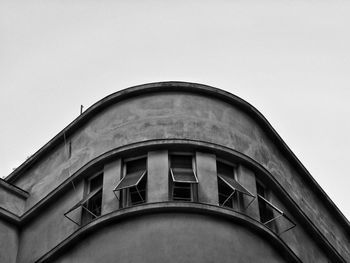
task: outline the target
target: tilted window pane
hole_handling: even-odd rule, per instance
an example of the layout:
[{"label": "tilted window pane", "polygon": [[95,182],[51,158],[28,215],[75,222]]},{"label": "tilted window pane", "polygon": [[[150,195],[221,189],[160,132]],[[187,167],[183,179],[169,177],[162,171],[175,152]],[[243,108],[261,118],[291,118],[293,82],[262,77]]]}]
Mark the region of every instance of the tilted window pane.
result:
[{"label": "tilted window pane", "polygon": [[253,195],[246,189],[234,179],[233,178],[222,174],[218,174],[218,177],[221,179],[230,186],[233,190],[237,190],[237,191],[242,193],[253,197]]},{"label": "tilted window pane", "polygon": [[198,183],[198,181],[193,170],[191,169],[175,168],[171,168],[171,172],[172,178],[174,182],[191,183]]},{"label": "tilted window pane", "polygon": [[119,190],[136,186],[140,181],[146,173],[146,170],[142,170],[144,171],[138,171],[131,173],[125,174],[127,175],[123,178],[121,180],[115,189],[115,190]]},{"label": "tilted window pane", "polygon": [[219,201],[219,205],[231,208],[233,208],[233,198],[232,194],[233,190],[230,186],[219,177],[218,180],[218,187]]}]

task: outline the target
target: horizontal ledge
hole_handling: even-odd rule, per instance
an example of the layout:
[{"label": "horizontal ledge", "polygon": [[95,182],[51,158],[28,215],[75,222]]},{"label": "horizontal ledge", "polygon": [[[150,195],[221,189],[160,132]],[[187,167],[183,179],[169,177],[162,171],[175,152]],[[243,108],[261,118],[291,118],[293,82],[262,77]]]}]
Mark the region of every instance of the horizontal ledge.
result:
[{"label": "horizontal ledge", "polygon": [[0,187],[2,187],[10,191],[14,194],[24,199],[27,199],[29,197],[29,193],[26,191],[11,183],[1,178],[0,179]]},{"label": "horizontal ledge", "polygon": [[0,207],[0,218],[4,219],[5,220],[14,224],[19,225],[21,221],[19,216],[13,213],[2,207]]},{"label": "horizontal ledge", "polygon": [[131,207],[120,209],[99,217],[87,224],[77,230],[55,247],[35,261],[37,263],[51,262],[56,257],[64,253],[64,250],[76,243],[84,236],[97,230],[100,228],[117,221],[130,217],[138,216],[143,214],[160,213],[181,212],[203,214],[209,216],[215,216],[229,219],[236,223],[243,225],[247,227],[268,239],[277,250],[290,262],[302,262],[292,250],[272,231],[263,224],[244,214],[214,205],[200,203],[184,202],[161,202],[157,203],[149,203]]}]

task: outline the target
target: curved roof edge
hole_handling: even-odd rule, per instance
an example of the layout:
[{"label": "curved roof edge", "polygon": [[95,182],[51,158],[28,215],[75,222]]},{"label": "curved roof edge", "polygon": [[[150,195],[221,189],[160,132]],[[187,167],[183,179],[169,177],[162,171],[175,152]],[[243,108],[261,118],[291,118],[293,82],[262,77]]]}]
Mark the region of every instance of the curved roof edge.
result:
[{"label": "curved roof edge", "polygon": [[345,228],[348,233],[350,233],[350,224],[347,219],[319,185],[316,181],[275,130],[263,115],[253,106],[241,98],[226,91],[203,84],[177,81],[168,81],[166,82],[158,82],[139,85],[124,89],[107,96],[91,106],[42,147],[9,175],[4,179],[9,182],[14,182],[26,170],[35,163],[45,156],[45,154],[59,144],[65,141],[65,138],[72,134],[95,115],[110,105],[119,101],[132,97],[152,92],[167,91],[181,91],[198,93],[213,96],[236,106],[243,110],[259,123],[265,131],[281,150],[286,153],[286,157],[295,164],[297,169],[304,175],[306,179],[326,203],[329,208],[335,212],[337,217]]}]

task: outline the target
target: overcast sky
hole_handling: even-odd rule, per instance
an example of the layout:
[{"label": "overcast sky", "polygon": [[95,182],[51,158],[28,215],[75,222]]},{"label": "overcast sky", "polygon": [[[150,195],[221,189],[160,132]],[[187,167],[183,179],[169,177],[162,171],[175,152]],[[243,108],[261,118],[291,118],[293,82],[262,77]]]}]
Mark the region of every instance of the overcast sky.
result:
[{"label": "overcast sky", "polygon": [[348,194],[350,183],[349,162],[350,136],[350,1],[277,1],[192,0],[160,1],[54,0],[32,1],[0,0],[0,123],[0,176],[5,177],[78,116],[81,103],[86,108],[109,94],[131,86],[151,82],[174,80],[202,83],[226,90],[246,100],[258,109],[267,119],[316,180],[345,215],[350,219],[350,199]]}]

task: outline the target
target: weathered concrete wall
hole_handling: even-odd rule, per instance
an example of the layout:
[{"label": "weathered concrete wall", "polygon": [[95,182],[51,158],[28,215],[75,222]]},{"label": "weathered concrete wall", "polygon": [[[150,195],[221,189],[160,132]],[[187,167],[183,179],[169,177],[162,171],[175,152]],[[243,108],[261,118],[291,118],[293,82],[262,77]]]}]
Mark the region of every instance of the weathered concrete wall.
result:
[{"label": "weathered concrete wall", "polygon": [[163,150],[161,151],[153,151],[149,152],[147,160],[148,162],[147,167],[148,171],[147,178],[147,202],[160,202],[169,200],[169,179],[168,172],[169,174],[168,150]]},{"label": "weathered concrete wall", "polygon": [[[17,263],[29,263],[33,262],[61,242],[79,227],[63,216],[66,211],[67,211],[82,199],[83,195],[83,184],[82,182],[76,186],[75,192],[73,189],[60,197],[53,204],[48,207],[23,228],[20,234],[19,250],[18,254]],[[80,219],[81,213],[80,209],[69,214],[76,220]]]},{"label": "weathered concrete wall", "polygon": [[10,212],[18,216],[20,216],[23,214],[25,205],[25,199],[21,197],[20,197],[9,190],[5,188],[1,187],[1,184],[0,187],[0,207],[5,209]]},{"label": "weathered concrete wall", "polygon": [[227,221],[223,221],[200,215],[170,213],[172,214],[158,214],[136,217],[102,229],[88,237],[63,255],[54,262],[68,263],[111,262],[150,262],[154,263],[173,262],[191,263],[198,262],[238,262],[242,263],[249,262],[263,262],[276,263],[286,262],[279,253],[259,236],[245,228]]},{"label": "weathered concrete wall", "polygon": [[216,161],[216,156],[212,154],[196,152],[196,156],[197,174],[199,182],[198,187],[198,201],[202,203],[207,203],[217,205],[219,205],[218,196],[218,184],[217,180]]},{"label": "weathered concrete wall", "polygon": [[[72,158],[68,159],[67,149],[65,145],[61,145],[55,149],[44,159],[39,163],[35,164],[32,168],[28,170],[24,176],[17,182],[15,184],[26,191],[30,193],[30,195],[26,202],[26,210],[30,209],[32,206],[44,197],[54,189],[56,188],[71,175],[76,170],[81,167],[82,162],[87,162],[89,159],[82,160],[79,155],[72,156]],[[73,165],[79,160],[79,167]]]},{"label": "weathered concrete wall", "polygon": [[119,207],[119,202],[116,197],[113,191],[115,187],[122,177],[122,164],[121,159],[117,159],[112,162],[109,163],[104,166],[103,184],[102,199],[102,208],[101,213],[104,214],[117,210]]},{"label": "weathered concrete wall", "polygon": [[31,207],[69,176],[68,167],[71,174],[90,160],[111,149],[132,143],[153,139],[166,139],[173,138],[197,140],[210,142],[232,148],[254,159],[266,168],[274,176],[306,214],[344,257],[350,261],[350,254],[349,247],[344,245],[349,243],[349,237],[316,195],[306,185],[302,178],[285,158],[265,133],[250,116],[233,106],[214,98],[207,97],[200,95],[180,93],[162,93],[145,95],[120,102],[110,107],[99,114],[82,127],[72,138],[68,138],[72,143],[72,156],[69,161],[63,145],[57,148],[43,161],[34,166],[25,174],[18,179],[16,185],[32,193],[27,202],[27,208]]},{"label": "weathered concrete wall", "polygon": [[0,262],[7,263],[16,263],[16,259],[18,247],[18,234],[16,226],[14,226],[0,219]]}]

